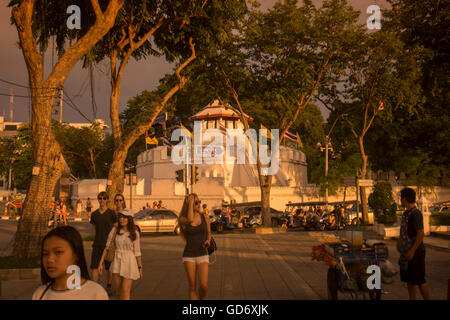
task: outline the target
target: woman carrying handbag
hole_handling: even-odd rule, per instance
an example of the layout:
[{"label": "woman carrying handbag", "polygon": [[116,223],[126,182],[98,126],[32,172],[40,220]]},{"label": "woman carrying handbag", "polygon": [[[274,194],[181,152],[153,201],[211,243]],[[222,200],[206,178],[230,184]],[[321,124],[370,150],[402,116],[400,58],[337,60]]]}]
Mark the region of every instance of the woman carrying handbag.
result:
[{"label": "woman carrying handbag", "polygon": [[[201,202],[196,194],[189,194],[185,199],[179,217],[179,223],[181,227],[181,236],[187,242],[183,254],[182,262],[184,264],[188,280],[189,290],[189,299],[194,300],[200,299],[201,300],[205,299],[208,289],[208,273],[209,257],[207,248],[211,245],[211,233],[209,216],[201,214]],[[198,278],[198,295],[197,292],[197,287],[196,278]]]}]

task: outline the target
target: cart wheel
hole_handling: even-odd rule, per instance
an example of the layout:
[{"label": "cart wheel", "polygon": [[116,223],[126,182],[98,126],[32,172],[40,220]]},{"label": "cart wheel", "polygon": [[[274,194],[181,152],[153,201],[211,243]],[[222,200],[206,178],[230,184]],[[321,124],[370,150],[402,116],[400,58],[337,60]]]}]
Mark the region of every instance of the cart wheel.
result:
[{"label": "cart wheel", "polygon": [[376,289],[372,290],[369,290],[369,296],[370,300],[381,300],[381,289]]},{"label": "cart wheel", "polygon": [[329,267],[327,274],[327,284],[328,300],[337,300],[338,293],[337,290],[337,283],[338,279],[337,270],[334,268]]}]

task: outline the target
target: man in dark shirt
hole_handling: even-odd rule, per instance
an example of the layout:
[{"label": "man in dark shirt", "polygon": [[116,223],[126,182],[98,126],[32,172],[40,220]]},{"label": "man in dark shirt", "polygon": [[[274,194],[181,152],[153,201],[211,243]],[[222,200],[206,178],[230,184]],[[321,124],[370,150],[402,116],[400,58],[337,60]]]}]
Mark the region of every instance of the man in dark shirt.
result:
[{"label": "man in dark shirt", "polygon": [[[113,227],[117,227],[118,226],[116,213],[107,207],[108,196],[106,192],[102,192],[98,193],[99,209],[93,212],[89,222],[95,226],[95,238],[93,243],[93,247],[91,259],[92,280],[98,282],[99,275],[98,270],[99,263],[106,245],[108,236]],[[112,279],[112,273],[108,271],[107,291],[111,291]],[[105,270],[109,270],[111,262],[105,261]]]},{"label": "man in dark shirt", "polygon": [[399,265],[400,263],[400,273],[401,281],[407,283],[409,297],[412,301],[416,299],[416,287],[418,286],[421,294],[424,300],[429,300],[429,289],[425,277],[425,248],[423,243],[424,231],[422,213],[415,207],[416,195],[414,190],[410,188],[404,188],[401,192],[401,204],[406,210],[403,215],[402,219],[401,232],[397,247],[400,254]]}]

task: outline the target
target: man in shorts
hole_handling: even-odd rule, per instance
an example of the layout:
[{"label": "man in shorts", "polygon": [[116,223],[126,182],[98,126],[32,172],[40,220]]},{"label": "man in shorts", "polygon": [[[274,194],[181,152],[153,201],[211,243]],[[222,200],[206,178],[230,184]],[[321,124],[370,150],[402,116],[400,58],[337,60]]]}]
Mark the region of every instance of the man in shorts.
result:
[{"label": "man in shorts", "polygon": [[[107,193],[103,191],[98,194],[99,208],[93,212],[89,222],[95,226],[95,238],[93,243],[93,247],[91,259],[92,280],[98,282],[99,275],[98,270],[99,263],[106,245],[108,236],[113,227],[118,227],[117,217],[115,212],[107,207],[107,203],[108,197]],[[108,294],[112,295],[112,273],[108,272],[107,290]],[[109,271],[111,262],[104,261],[105,270]]]},{"label": "man in shorts", "polygon": [[400,267],[400,275],[402,283],[406,281],[410,300],[416,300],[416,288],[419,287],[419,290],[424,300],[429,300],[429,289],[425,277],[425,248],[422,240],[424,236],[423,218],[422,214],[415,205],[416,199],[416,194],[414,190],[410,188],[404,188],[401,192],[401,205],[406,209],[403,215],[401,224],[400,237],[397,244],[397,249],[400,253],[399,263]]}]

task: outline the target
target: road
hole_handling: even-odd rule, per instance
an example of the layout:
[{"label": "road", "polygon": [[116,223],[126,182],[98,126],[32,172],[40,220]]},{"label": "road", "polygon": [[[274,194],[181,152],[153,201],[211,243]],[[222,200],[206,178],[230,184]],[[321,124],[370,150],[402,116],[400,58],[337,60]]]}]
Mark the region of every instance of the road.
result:
[{"label": "road", "polygon": [[[268,234],[236,233],[214,234],[218,249],[214,264],[210,264],[208,299],[227,300],[270,300],[274,299],[292,300],[327,299],[326,274],[328,268],[324,263],[311,260],[311,247],[320,243],[319,239],[329,234],[325,232],[291,231],[286,233]],[[143,300],[179,300],[187,298],[187,281],[181,259],[184,243],[180,236],[169,234],[157,235],[144,235],[141,239],[142,258],[144,269],[144,279],[133,282],[132,299]],[[427,248],[426,263],[426,277],[430,287],[432,299],[445,299],[447,292],[447,282],[450,277],[450,251]],[[3,299],[29,299],[33,291],[39,284],[38,280],[3,281]],[[383,300],[407,300],[408,296],[406,286],[396,277],[392,284],[382,284]],[[15,222],[0,221],[0,239],[12,239]],[[385,240],[389,248],[390,261],[396,264],[398,257],[395,247],[395,241]],[[92,233],[92,228],[87,222],[74,224],[84,236]],[[85,249],[88,266],[90,262],[91,247],[86,245]],[[339,294],[339,299],[351,299],[348,294]]]}]

